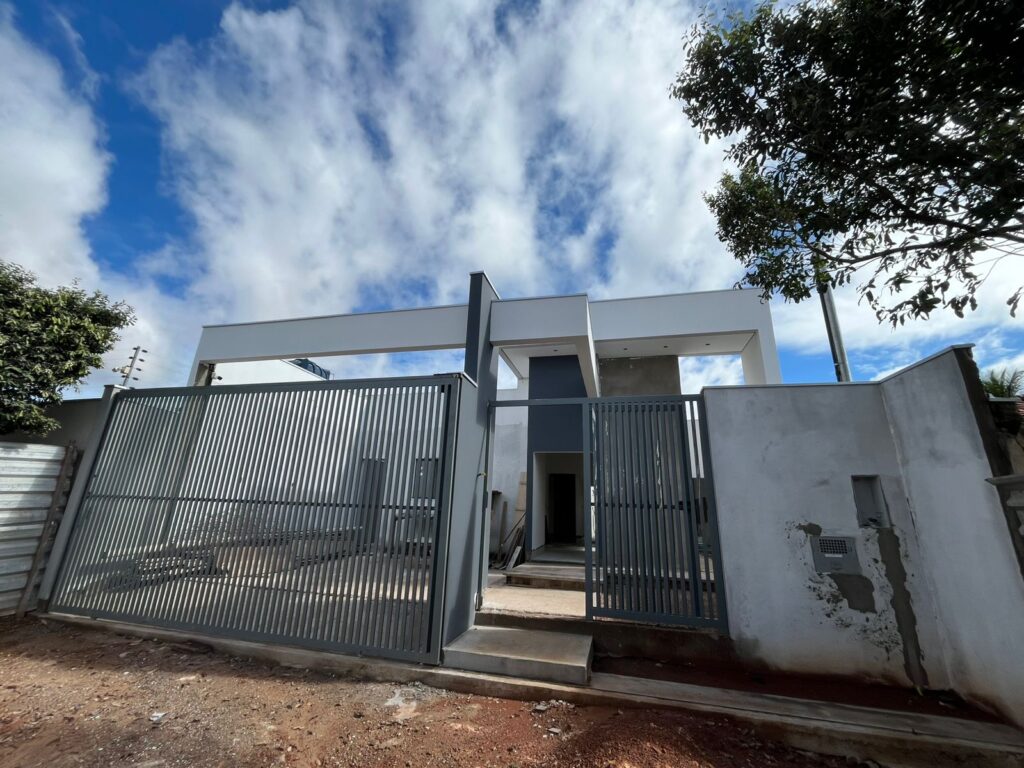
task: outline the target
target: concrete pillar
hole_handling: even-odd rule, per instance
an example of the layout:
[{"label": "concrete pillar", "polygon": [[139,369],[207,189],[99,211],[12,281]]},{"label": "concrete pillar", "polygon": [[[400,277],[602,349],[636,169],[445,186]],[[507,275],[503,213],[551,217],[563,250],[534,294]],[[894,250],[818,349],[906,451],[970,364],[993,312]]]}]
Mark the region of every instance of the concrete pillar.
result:
[{"label": "concrete pillar", "polygon": [[100,408],[75,473],[65,506],[65,511],[57,531],[48,559],[47,567],[44,571],[38,597],[40,606],[44,608],[48,605],[63,558],[65,554],[78,512],[83,500],[101,444],[109,422],[116,394],[126,388],[115,385],[105,385]]},{"label": "concrete pillar", "polygon": [[750,385],[778,384],[782,383],[781,372],[773,333],[769,331],[755,331],[741,353],[741,360],[744,376],[744,383]]},{"label": "concrete pillar", "polygon": [[442,641],[445,646],[473,625],[477,596],[480,592],[487,531],[487,438],[489,427],[489,403],[497,398],[498,355],[490,341],[490,304],[499,298],[484,272],[475,272],[471,276],[464,373],[470,380],[463,383],[460,408],[451,516],[448,534]]}]

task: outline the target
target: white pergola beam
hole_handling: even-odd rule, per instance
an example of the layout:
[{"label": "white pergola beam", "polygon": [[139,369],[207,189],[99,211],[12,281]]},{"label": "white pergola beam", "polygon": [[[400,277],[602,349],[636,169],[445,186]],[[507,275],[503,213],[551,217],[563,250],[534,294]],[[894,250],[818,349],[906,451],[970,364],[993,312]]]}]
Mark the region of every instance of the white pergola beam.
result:
[{"label": "white pergola beam", "polygon": [[200,364],[340,355],[388,353],[459,348],[466,346],[467,305],[449,306],[343,315],[336,315],[261,322],[207,326],[203,328],[190,379],[193,383]]},{"label": "white pergola beam", "polygon": [[[781,379],[770,310],[754,291],[730,290],[590,302],[585,294],[495,301],[490,305],[490,343],[497,349],[538,345],[573,344],[589,396],[599,396],[598,350],[610,342],[647,341],[658,338],[727,338],[731,335],[747,341],[740,352],[747,383],[779,383]],[[203,364],[342,355],[388,353],[463,348],[467,337],[468,305],[449,306],[211,326],[203,328],[189,382],[197,383],[197,374]]]}]

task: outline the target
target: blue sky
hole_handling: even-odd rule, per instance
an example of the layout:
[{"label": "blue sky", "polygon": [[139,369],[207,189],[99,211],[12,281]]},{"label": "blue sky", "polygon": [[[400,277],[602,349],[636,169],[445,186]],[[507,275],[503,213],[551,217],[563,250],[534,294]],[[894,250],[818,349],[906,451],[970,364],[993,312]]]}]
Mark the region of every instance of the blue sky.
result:
[{"label": "blue sky", "polygon": [[[22,263],[50,284],[79,280],[136,306],[140,318],[109,359],[115,365],[136,342],[152,349],[144,384],[183,384],[201,324],[463,301],[470,271],[485,268],[505,297],[586,290],[594,298],[731,287],[740,273],[717,237],[702,197],[722,173],[722,145],[700,141],[666,91],[681,60],[680,39],[699,9],[693,4],[655,0],[572,2],[291,3],[121,0],[102,3],[46,2],[0,4],[0,257]],[[875,378],[952,343],[975,342],[981,365],[1024,365],[1023,322],[1010,318],[1001,302],[1024,278],[1020,259],[1001,262],[982,292],[982,308],[964,320],[944,315],[893,330],[879,325],[848,289],[837,296],[856,378]],[[818,307],[772,301],[785,381],[829,381],[833,374]],[[450,356],[327,362],[339,373],[395,373],[451,364]],[[731,383],[740,375],[737,360],[685,360],[683,372],[692,382]],[[93,375],[85,393],[115,378],[105,371]]]}]

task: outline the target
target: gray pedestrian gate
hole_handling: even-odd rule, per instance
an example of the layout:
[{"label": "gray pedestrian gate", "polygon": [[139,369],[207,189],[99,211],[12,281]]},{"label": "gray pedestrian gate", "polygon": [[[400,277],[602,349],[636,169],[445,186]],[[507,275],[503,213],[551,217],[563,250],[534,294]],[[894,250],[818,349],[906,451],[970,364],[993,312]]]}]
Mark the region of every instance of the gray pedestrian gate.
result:
[{"label": "gray pedestrian gate", "polygon": [[587,561],[587,617],[606,617],[727,629],[724,593],[711,472],[702,397],[698,396],[590,399],[585,429],[589,434],[585,462],[593,492],[589,525],[585,525]]},{"label": "gray pedestrian gate", "polygon": [[443,587],[451,506],[453,457],[461,380],[457,375],[420,378],[122,391],[117,395],[80,505],[50,605],[51,611],[227,636],[435,663],[439,662]]}]

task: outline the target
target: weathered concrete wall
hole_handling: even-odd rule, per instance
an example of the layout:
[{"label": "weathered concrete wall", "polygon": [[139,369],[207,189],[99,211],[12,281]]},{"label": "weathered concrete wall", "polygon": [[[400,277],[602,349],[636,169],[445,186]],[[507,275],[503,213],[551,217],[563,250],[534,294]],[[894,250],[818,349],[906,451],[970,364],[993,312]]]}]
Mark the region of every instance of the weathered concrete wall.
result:
[{"label": "weathered concrete wall", "polygon": [[984,481],[992,473],[970,406],[960,367],[951,351],[930,359],[886,380],[881,385],[912,509],[923,563],[933,593],[942,634],[941,649],[953,688],[965,694],[992,703],[1024,724],[1024,664],[1021,660],[1021,640],[1024,636],[1024,585],[995,488]]},{"label": "weathered concrete wall", "polygon": [[[705,392],[731,634],[739,654],[786,671],[864,676],[937,689],[952,688],[968,698],[989,704],[1024,724],[1024,665],[1019,664],[1019,638],[1024,636],[1024,588],[995,488],[984,481],[991,473],[956,356],[951,350],[873,384],[709,388]],[[853,536],[861,569],[858,577],[819,574],[814,568],[810,538],[815,535]],[[859,520],[852,477],[877,477],[887,520],[878,526]]]},{"label": "weathered concrete wall", "polygon": [[60,425],[57,429],[44,436],[15,433],[0,436],[0,441],[65,446],[74,441],[80,449],[86,445],[102,412],[102,398],[88,398],[84,399],[67,400],[46,410],[47,415],[57,420]]},{"label": "weathered concrete wall", "polygon": [[599,363],[599,370],[601,385],[601,393],[603,397],[630,395],[677,395],[681,393],[678,356],[663,356],[628,358],[600,358]]},{"label": "weathered concrete wall", "polygon": [[[901,652],[901,636],[891,601],[894,593],[882,564],[877,531],[859,528],[851,475],[879,475],[888,499],[903,499],[898,458],[890,435],[879,388],[873,385],[822,386],[715,388],[705,390],[710,443],[714,472],[730,629],[739,653],[781,669],[811,673],[859,675],[909,684]],[[819,535],[855,536],[862,578],[837,578],[814,571],[810,536]]]}]

